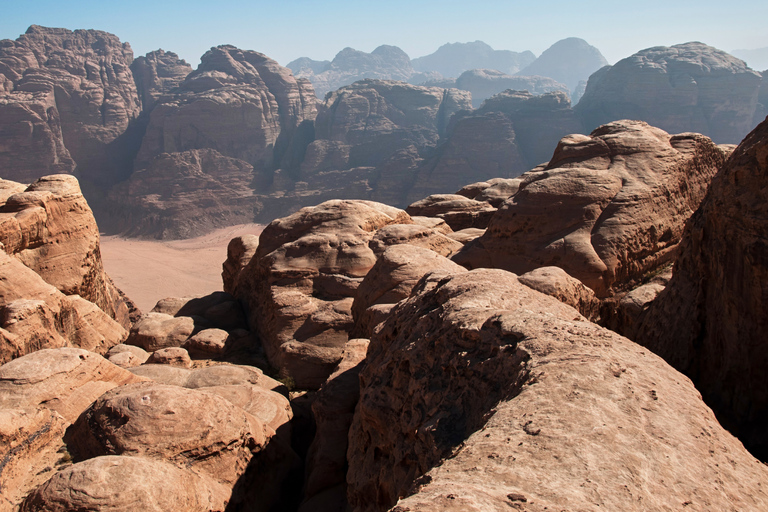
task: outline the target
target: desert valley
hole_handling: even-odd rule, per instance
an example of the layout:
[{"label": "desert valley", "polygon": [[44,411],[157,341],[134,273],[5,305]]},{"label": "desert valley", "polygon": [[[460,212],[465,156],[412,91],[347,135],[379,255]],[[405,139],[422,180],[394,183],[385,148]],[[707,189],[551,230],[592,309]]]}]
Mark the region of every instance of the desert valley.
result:
[{"label": "desert valley", "polygon": [[768,102],[768,74],[723,50],[696,41],[644,49],[610,65],[597,47],[578,37],[561,38],[540,54],[495,49],[481,41],[448,44],[415,59],[396,46],[382,44],[369,53],[346,47],[331,60],[295,59],[285,66],[257,51],[224,44],[210,48],[195,69],[171,50],[135,55],[129,43],[106,31],[32,26],[18,38],[0,44],[0,511],[285,511],[316,512],[768,510]]}]

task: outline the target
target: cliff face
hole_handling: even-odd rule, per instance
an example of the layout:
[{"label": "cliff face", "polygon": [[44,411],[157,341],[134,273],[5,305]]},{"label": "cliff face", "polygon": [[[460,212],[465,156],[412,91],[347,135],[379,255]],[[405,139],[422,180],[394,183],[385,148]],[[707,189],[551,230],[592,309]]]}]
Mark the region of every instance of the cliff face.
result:
[{"label": "cliff face", "polygon": [[185,78],[193,71],[192,67],[174,53],[161,50],[156,50],[144,56],[137,57],[132,63],[130,67],[133,74],[144,111],[149,111],[160,97],[178,87]]},{"label": "cliff face", "polygon": [[[15,41],[4,41],[0,48],[0,71],[5,77],[4,111],[10,114],[0,116],[1,131],[12,136],[10,141],[4,137],[4,143],[10,143],[14,153],[24,153],[17,144],[31,150],[42,150],[41,154],[27,157],[28,163],[20,166],[10,165],[6,178],[29,182],[43,174],[32,166],[38,165],[47,171],[72,172],[76,163],[79,174],[90,183],[109,185],[130,171],[122,162],[125,149],[121,136],[141,111],[141,105],[129,66],[133,59],[131,48],[113,35],[98,30],[75,30],[46,28],[32,25],[27,32]],[[42,128],[42,133],[21,130],[27,123]],[[29,104],[30,112],[19,112],[19,106]]]},{"label": "cliff face", "polygon": [[718,49],[696,42],[668,47],[654,47],[639,52],[592,76],[583,97],[575,108],[588,129],[618,119],[640,119],[671,133],[690,131],[701,133],[710,137],[717,143],[738,143],[752,129],[761,75],[747,67],[744,62]]},{"label": "cliff face", "polygon": [[768,361],[768,351],[764,342],[768,321],[768,263],[766,259],[768,230],[768,123],[764,121],[742,143],[714,179],[701,206],[687,224],[670,284],[652,304],[638,330],[637,341],[664,357],[668,362],[691,377],[707,402],[752,451],[762,458],[768,456],[768,446],[764,434],[767,425],[768,387],[763,369]]}]

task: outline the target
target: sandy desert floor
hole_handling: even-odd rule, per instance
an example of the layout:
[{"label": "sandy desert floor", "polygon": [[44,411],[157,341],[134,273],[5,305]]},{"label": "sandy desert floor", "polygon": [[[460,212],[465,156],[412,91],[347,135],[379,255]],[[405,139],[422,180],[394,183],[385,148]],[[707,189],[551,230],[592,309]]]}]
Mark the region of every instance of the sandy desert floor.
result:
[{"label": "sandy desert floor", "polygon": [[171,241],[154,241],[123,238],[116,236],[101,236],[101,250],[105,269],[117,285],[135,302],[142,312],[149,312],[159,300],[166,297],[201,296],[222,289],[221,270],[226,257],[226,249],[229,242],[234,237],[247,234],[259,235],[264,226],[257,224],[246,224],[219,229],[207,235],[191,239]]}]

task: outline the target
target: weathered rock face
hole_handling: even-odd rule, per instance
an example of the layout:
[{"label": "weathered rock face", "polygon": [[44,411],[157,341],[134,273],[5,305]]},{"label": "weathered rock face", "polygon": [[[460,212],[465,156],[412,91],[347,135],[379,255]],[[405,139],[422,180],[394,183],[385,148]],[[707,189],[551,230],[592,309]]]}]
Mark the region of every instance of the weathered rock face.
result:
[{"label": "weathered rock face", "polygon": [[597,48],[588,44],[585,40],[573,37],[558,41],[546,50],[534,61],[519,72],[522,76],[540,76],[549,77],[567,86],[570,91],[574,91],[582,81],[587,81],[594,72],[609,64]]},{"label": "weathered rock face", "polygon": [[438,148],[435,155],[420,168],[415,182],[407,197],[413,202],[436,192],[439,185],[455,191],[471,181],[483,181],[495,178],[512,178],[551,158],[553,149],[561,138],[569,134],[583,133],[583,126],[570,108],[570,103],[566,94],[562,92],[549,93],[538,96],[525,92],[505,91],[484,102],[481,108],[472,112],[462,112],[452,118],[444,141]]},{"label": "weathered rock face", "polygon": [[504,50],[496,50],[481,41],[464,43],[448,43],[443,45],[432,54],[413,59],[411,62],[414,69],[423,72],[437,72],[446,77],[457,77],[467,70],[474,69],[490,69],[497,70],[510,75],[514,74],[535,60],[535,56],[531,51],[515,52]]},{"label": "weathered rock face", "polygon": [[229,45],[213,48],[201,57],[201,65],[181,83],[175,93],[163,97],[151,112],[149,125],[135,164],[136,170],[147,168],[154,157],[164,153],[175,153],[204,148],[214,149],[222,155],[243,160],[260,171],[273,169],[273,163],[283,158],[288,138],[304,119],[313,119],[315,114],[315,101],[307,84],[296,80],[289,71],[259,52],[241,50]]},{"label": "weathered rock face", "polygon": [[436,217],[443,220],[455,231],[470,228],[478,228],[483,229],[487,228],[489,221],[497,209],[487,202],[474,200],[457,194],[435,194],[427,197],[410,205],[406,210],[409,215],[416,216]]},{"label": "weathered rock face", "polygon": [[81,462],[59,472],[44,484],[33,491],[24,501],[20,510],[25,512],[50,511],[63,512],[71,510],[96,510],[114,512],[128,512],[138,510],[157,512],[178,509],[193,512],[222,512],[226,509],[231,490],[211,478],[181,469],[167,462],[140,457],[103,456]]},{"label": "weathered rock face", "polygon": [[348,47],[341,50],[330,63],[312,61],[308,59],[299,59],[288,64],[288,68],[292,69],[296,76],[308,79],[311,83],[318,97],[322,99],[330,92],[364,79],[375,79],[407,81],[414,73],[409,56],[398,47],[387,45],[381,45],[369,53],[364,52]]},{"label": "weathered rock face", "polygon": [[137,57],[131,64],[130,68],[133,74],[139,96],[144,110],[149,111],[163,94],[169,93],[179,86],[186,76],[193,72],[192,67],[183,60],[179,58],[177,54],[160,49],[143,56]]},{"label": "weathered rock face", "polygon": [[[71,172],[74,168],[72,160],[77,163],[78,173],[92,183],[111,184],[129,171],[123,160],[126,149],[121,136],[141,111],[141,105],[129,66],[134,58],[130,46],[111,34],[95,30],[68,30],[33,26],[15,41],[5,40],[0,47],[0,60],[7,85],[3,101],[2,135],[11,153],[2,152],[9,160],[1,163],[6,171],[5,177],[27,182],[48,173]],[[15,162],[15,155],[22,155],[21,162]],[[38,133],[30,127],[41,128]],[[29,154],[30,150],[42,152]]]},{"label": "weathered rock face", "polygon": [[683,134],[672,136],[661,130],[636,121],[620,121],[600,127],[589,136],[575,135],[563,138],[547,167],[523,174],[519,191],[505,203],[491,220],[487,232],[453,257],[454,261],[471,268],[494,267],[522,273],[544,266],[559,266],[589,287],[600,297],[638,281],[644,274],[670,261],[682,233],[684,222],[699,205],[711,178],[726,159],[727,153],[701,134]]},{"label": "weathered rock face", "polygon": [[130,235],[151,235],[157,238],[168,239],[189,238],[222,227],[253,222],[262,208],[262,203],[254,194],[252,184],[255,177],[253,166],[242,160],[224,156],[214,149],[200,149],[173,153],[163,153],[149,163],[148,168],[135,171],[129,180],[118,185],[110,192],[109,196],[113,204],[109,221],[106,225],[112,230]]},{"label": "weathered rock face", "polygon": [[20,193],[9,196],[0,207],[0,240],[6,253],[16,258],[66,295],[79,295],[95,304],[126,328],[130,325],[128,305],[104,271],[99,244],[99,231],[90,208],[82,195],[77,179],[67,175],[55,175],[41,178]]},{"label": "weathered rock face", "polygon": [[367,201],[329,201],[314,207],[307,207],[292,215],[272,222],[261,234],[258,248],[250,263],[241,271],[234,295],[245,305],[252,329],[257,329],[270,363],[302,388],[319,388],[339,361],[352,324],[351,308],[355,291],[363,278],[376,261],[376,256],[368,244],[379,228],[392,224],[411,223],[409,216],[402,210]]},{"label": "weathered rock face", "polygon": [[600,303],[593,291],[558,267],[540,267],[517,277],[519,282],[537,291],[555,298],[579,311],[584,316],[591,321],[595,321],[599,318],[600,310]]},{"label": "weathered rock face", "polygon": [[649,351],[584,319],[574,309],[518,283],[514,275],[495,269],[424,278],[371,340],[365,367],[360,375],[360,398],[349,436],[348,498],[354,511],[387,510],[408,493],[416,479],[427,473],[395,510],[508,510],[519,506],[536,511],[568,509],[661,510],[676,502],[698,509],[760,509],[768,505],[768,494],[761,488],[768,471],[718,424],[690,382]]},{"label": "weathered rock face", "polygon": [[[376,166],[398,151],[413,146],[417,148],[436,145],[440,134],[444,133],[451,115],[459,110],[469,108],[469,95],[460,91],[416,86],[391,81],[375,80],[364,80],[335,91],[326,98],[318,113],[315,128],[315,135],[318,140],[308,148],[307,154],[320,150],[318,143],[336,143],[332,152],[325,151],[331,160],[313,165],[315,171],[336,165],[340,168],[363,166]],[[347,157],[336,161],[338,153]],[[310,172],[309,168],[302,166],[302,172]]]},{"label": "weathered rock face", "polygon": [[527,91],[535,95],[559,91],[563,92],[567,95],[569,91],[568,86],[546,76],[513,76],[491,69],[473,69],[463,73],[457,78],[455,87],[470,92],[472,96],[472,104],[474,108],[480,107],[484,100],[506,90]]},{"label": "weathered rock face", "polygon": [[227,248],[227,258],[222,265],[222,272],[223,290],[228,293],[233,293],[238,283],[240,272],[250,261],[255,254],[259,243],[259,238],[255,235],[245,235],[231,239]]},{"label": "weathered rock face", "polygon": [[768,307],[768,265],[766,241],[768,230],[768,122],[763,122],[742,143],[712,182],[706,197],[686,227],[670,284],[652,304],[638,330],[637,341],[654,351],[692,379],[703,396],[723,421],[753,453],[764,459],[768,456],[768,447],[764,434],[768,420],[765,413],[768,402],[765,374],[762,370],[768,359],[764,341],[768,322],[765,312]]},{"label": "weathered rock face", "polygon": [[618,119],[640,119],[671,133],[684,132],[697,132],[708,136],[718,143],[738,143],[753,127],[753,118],[757,103],[760,75],[747,67],[744,62],[718,49],[696,42],[668,47],[654,47],[639,52],[592,76],[583,97],[575,108],[588,129]]}]

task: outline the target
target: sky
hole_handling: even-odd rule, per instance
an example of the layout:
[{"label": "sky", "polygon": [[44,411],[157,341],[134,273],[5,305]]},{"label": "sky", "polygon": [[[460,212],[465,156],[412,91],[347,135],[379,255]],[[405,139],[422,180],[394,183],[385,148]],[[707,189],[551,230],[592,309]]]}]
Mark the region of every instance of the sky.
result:
[{"label": "sky", "polygon": [[580,37],[598,48],[610,63],[652,46],[666,46],[696,40],[727,51],[768,47],[768,31],[764,28],[768,15],[768,3],[764,0],[697,1],[677,0],[631,2],[581,1],[453,0],[354,0],[227,0],[220,2],[193,0],[134,0],[130,1],[50,0],[0,0],[0,39],[15,39],[32,24],[73,29],[97,29],[109,32],[130,43],[136,57],[160,48],[178,54],[194,67],[198,66],[200,56],[212,46],[232,44],[243,49],[260,51],[284,65],[302,55],[317,60],[330,60],[345,46],[368,52],[382,44],[399,45],[412,59],[429,54],[445,43],[483,40],[495,49],[519,51],[530,50],[537,55],[559,40],[568,37]]}]

